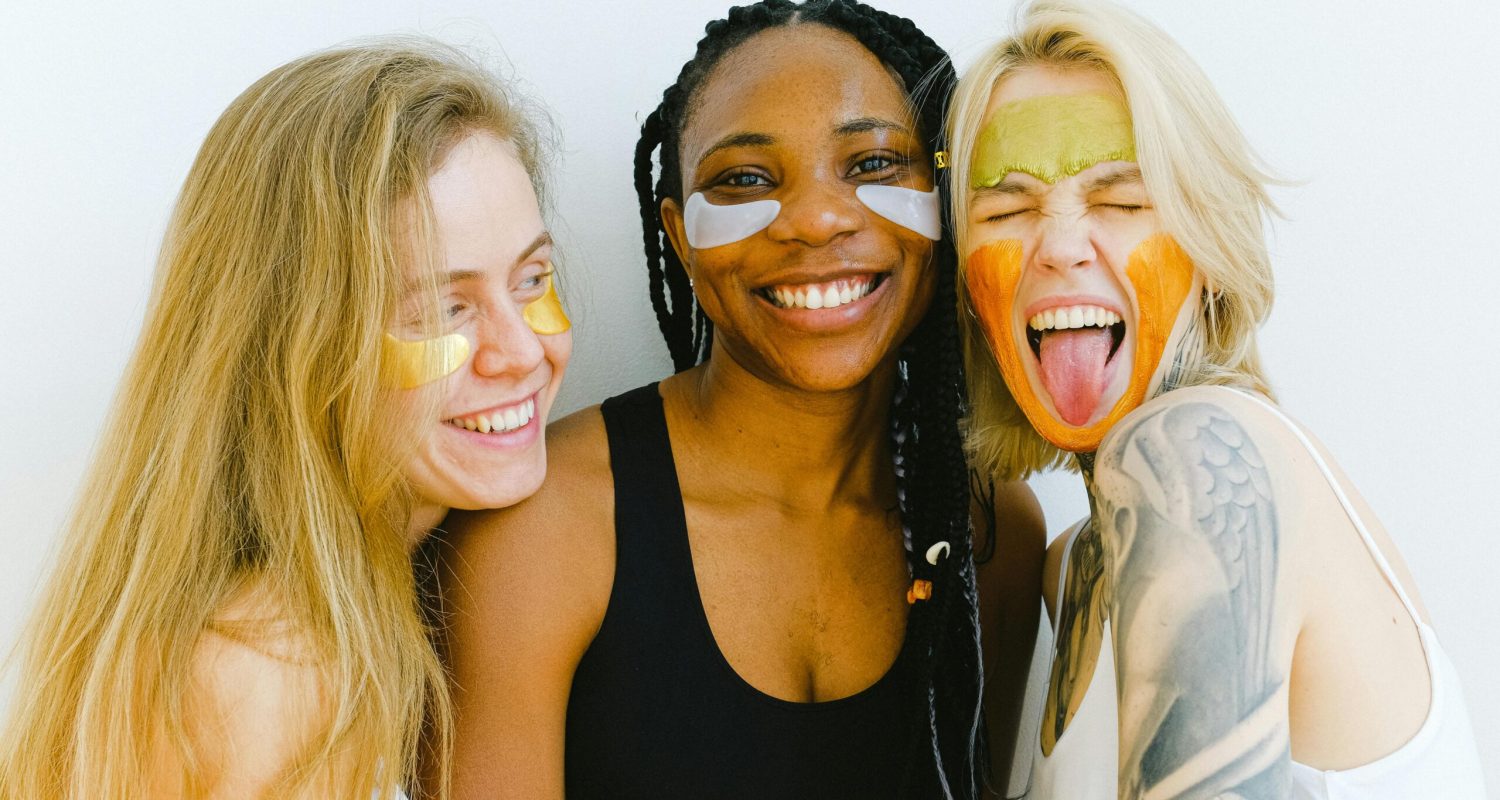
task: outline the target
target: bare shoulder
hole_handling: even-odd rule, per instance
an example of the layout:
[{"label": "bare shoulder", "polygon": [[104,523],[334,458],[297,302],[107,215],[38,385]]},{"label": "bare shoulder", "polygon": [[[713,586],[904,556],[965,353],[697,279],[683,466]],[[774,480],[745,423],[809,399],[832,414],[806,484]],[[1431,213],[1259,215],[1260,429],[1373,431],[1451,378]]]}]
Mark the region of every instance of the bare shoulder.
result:
[{"label": "bare shoulder", "polygon": [[1067,551],[1069,541],[1077,534],[1088,521],[1086,517],[1070,526],[1050,542],[1047,546],[1042,569],[1042,592],[1049,618],[1055,618],[1057,612],[1056,607],[1058,592],[1065,568],[1063,561]]},{"label": "bare shoulder", "polygon": [[576,668],[603,622],[613,584],[615,555],[613,482],[603,418],[595,406],[555,422],[547,429],[548,473],[538,493],[510,508],[452,515],[444,524],[440,576],[445,648],[457,709],[452,775],[454,796],[512,797],[562,797],[566,709]]},{"label": "bare shoulder", "polygon": [[[1239,392],[1212,386],[1197,386],[1178,389],[1150,400],[1128,414],[1107,433],[1097,453],[1096,470],[1140,467],[1142,462],[1127,457],[1130,450],[1153,449],[1151,442],[1195,442],[1202,446],[1218,443],[1247,454],[1260,451],[1256,441],[1273,438],[1282,427],[1266,407]],[[1186,456],[1196,453],[1195,448],[1174,448]],[[1172,453],[1164,451],[1152,455],[1169,459]]]},{"label": "bare shoulder", "polygon": [[1013,598],[1019,589],[1034,585],[1039,578],[1045,546],[1045,525],[1043,511],[1034,493],[1024,481],[975,483],[971,500],[971,513],[976,534],[976,554],[989,556],[976,559],[980,595],[992,595],[990,602],[1002,602],[1004,598]]},{"label": "bare shoulder", "polygon": [[458,612],[479,611],[478,619],[512,626],[519,621],[507,611],[519,613],[533,601],[553,610],[551,622],[599,622],[606,607],[614,568],[613,484],[606,433],[598,405],[575,412],[547,428],[548,473],[540,489],[529,498],[509,508],[451,514],[442,527],[448,573],[444,594]]},{"label": "bare shoulder", "polygon": [[[328,724],[329,708],[321,671],[314,657],[311,642],[263,588],[253,588],[234,597],[196,642],[181,708],[185,730],[210,797],[260,797],[270,790],[316,733]],[[184,790],[185,762],[177,746],[159,736],[153,747],[150,777],[153,797],[177,797]]]}]

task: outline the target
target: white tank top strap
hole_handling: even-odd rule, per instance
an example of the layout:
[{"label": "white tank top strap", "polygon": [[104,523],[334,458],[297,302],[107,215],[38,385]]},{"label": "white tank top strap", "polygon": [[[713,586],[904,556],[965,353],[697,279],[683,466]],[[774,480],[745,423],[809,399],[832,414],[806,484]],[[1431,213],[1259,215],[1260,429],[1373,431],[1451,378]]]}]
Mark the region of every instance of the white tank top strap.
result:
[{"label": "white tank top strap", "polygon": [[[1277,407],[1257,394],[1236,387],[1220,386],[1260,405],[1281,421],[1297,438],[1309,454],[1320,471],[1382,573],[1395,592],[1410,616],[1419,628],[1427,628],[1410,597],[1382,551],[1377,545],[1356,508],[1336,478],[1331,468],[1302,428]],[[1424,650],[1427,643],[1424,635]]]}]

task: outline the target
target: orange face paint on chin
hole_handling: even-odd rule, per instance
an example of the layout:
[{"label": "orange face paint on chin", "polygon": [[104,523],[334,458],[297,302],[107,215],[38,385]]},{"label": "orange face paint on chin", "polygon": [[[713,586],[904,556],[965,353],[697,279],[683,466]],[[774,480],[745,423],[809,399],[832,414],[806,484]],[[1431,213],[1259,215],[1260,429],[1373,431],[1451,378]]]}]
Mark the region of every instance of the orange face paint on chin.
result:
[{"label": "orange face paint on chin", "polygon": [[1056,417],[1037,395],[1025,369],[1023,359],[1032,358],[1023,320],[1019,322],[1020,338],[1015,335],[1018,326],[1014,306],[1023,268],[1023,248],[1020,240],[999,240],[982,246],[967,259],[964,278],[971,303],[1007,386],[1032,425],[1044,438],[1060,448],[1074,452],[1093,452],[1111,426],[1144,402],[1149,383],[1160,362],[1179,313],[1191,291],[1194,269],[1189,257],[1169,235],[1159,233],[1143,241],[1130,255],[1125,272],[1135,293],[1136,313],[1126,324],[1134,324],[1135,349],[1128,384],[1108,414],[1089,426],[1075,427]]}]

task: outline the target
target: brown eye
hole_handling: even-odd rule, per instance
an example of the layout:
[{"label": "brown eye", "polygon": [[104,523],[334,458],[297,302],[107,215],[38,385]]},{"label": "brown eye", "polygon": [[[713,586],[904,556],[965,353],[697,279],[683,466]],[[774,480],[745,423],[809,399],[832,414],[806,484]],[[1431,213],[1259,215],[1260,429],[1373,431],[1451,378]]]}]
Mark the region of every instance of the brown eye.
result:
[{"label": "brown eye", "polygon": [[770,184],[763,176],[753,173],[738,173],[729,176],[722,181],[723,185],[739,188],[750,188]]}]

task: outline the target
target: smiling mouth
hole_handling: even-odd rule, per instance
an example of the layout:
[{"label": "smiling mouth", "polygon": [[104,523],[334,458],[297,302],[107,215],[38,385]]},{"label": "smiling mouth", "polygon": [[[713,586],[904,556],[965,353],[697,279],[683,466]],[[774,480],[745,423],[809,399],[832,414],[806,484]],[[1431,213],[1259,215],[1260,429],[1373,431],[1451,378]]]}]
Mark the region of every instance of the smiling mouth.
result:
[{"label": "smiling mouth", "polygon": [[817,283],[793,284],[778,284],[754,290],[755,293],[776,307],[784,309],[831,309],[859,301],[874,291],[888,277],[890,273],[872,273],[849,278]]},{"label": "smiling mouth", "polygon": [[1120,315],[1106,308],[1085,304],[1048,309],[1032,316],[1027,325],[1027,340],[1037,361],[1039,375],[1059,414],[1066,423],[1076,426],[1085,425],[1095,412],[1108,382],[1109,367],[1124,341],[1125,326]]},{"label": "smiling mouth", "polygon": [[535,397],[512,406],[494,410],[489,413],[472,416],[452,418],[444,421],[446,424],[483,434],[496,434],[512,432],[526,426],[535,417]]}]

